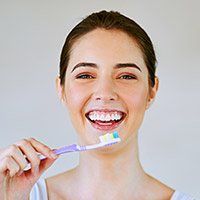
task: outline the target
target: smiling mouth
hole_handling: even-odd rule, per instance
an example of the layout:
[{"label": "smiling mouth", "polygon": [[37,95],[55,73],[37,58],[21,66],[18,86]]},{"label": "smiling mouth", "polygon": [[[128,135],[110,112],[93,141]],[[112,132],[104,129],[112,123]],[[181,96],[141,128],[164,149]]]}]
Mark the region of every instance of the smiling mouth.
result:
[{"label": "smiling mouth", "polygon": [[93,127],[99,130],[104,131],[110,131],[118,127],[122,122],[125,119],[126,115],[127,114],[121,111],[115,110],[93,110],[88,112],[85,115],[86,117]]}]

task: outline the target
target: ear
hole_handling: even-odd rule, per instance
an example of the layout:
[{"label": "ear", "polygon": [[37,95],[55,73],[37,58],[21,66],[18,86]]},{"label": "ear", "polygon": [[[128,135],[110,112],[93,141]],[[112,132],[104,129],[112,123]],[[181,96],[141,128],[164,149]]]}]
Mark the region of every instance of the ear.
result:
[{"label": "ear", "polygon": [[61,85],[61,81],[59,77],[57,75],[56,80],[56,88],[59,98],[62,103],[64,102],[64,95],[63,86]]},{"label": "ear", "polygon": [[158,77],[155,77],[155,82],[154,87],[150,87],[149,90],[149,96],[147,102],[146,109],[147,109],[151,106],[155,99],[158,89],[159,85],[159,81]]}]

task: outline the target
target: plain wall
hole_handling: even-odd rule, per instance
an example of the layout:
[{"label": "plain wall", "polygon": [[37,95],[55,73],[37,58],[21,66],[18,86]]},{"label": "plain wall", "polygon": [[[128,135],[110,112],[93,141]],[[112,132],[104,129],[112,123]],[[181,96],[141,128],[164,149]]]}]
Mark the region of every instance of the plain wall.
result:
[{"label": "plain wall", "polygon": [[[72,27],[84,17],[92,12],[104,9],[109,10],[116,10],[132,18],[142,26],[150,36],[155,46],[158,62],[157,71],[160,81],[159,91],[155,102],[147,112],[139,134],[140,154],[142,165],[147,172],[173,188],[189,193],[200,199],[200,133],[200,109],[199,105],[200,99],[200,82],[199,78],[200,70],[199,64],[200,48],[200,42],[199,38],[200,32],[200,14],[199,10],[200,4],[198,0],[174,0],[164,1],[156,0],[152,1],[146,0],[96,1],[98,0],[72,1],[4,1],[0,0],[0,147],[5,147],[23,138],[34,137],[53,148],[76,142],[76,134],[71,124],[67,111],[58,98],[55,85],[55,78],[58,73],[59,58],[61,49],[67,34]],[[78,153],[72,153],[59,158],[56,162],[43,176],[49,176],[71,168],[78,163]]]}]

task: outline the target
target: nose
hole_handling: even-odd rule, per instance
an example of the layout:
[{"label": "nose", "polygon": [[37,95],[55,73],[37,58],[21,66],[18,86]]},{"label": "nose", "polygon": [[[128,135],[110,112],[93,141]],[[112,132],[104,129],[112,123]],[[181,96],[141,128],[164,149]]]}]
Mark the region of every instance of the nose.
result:
[{"label": "nose", "polygon": [[114,101],[118,99],[118,96],[115,90],[116,90],[116,89],[112,80],[105,79],[103,80],[99,80],[97,84],[95,86],[95,93],[94,91],[93,96],[94,100],[99,101]]}]

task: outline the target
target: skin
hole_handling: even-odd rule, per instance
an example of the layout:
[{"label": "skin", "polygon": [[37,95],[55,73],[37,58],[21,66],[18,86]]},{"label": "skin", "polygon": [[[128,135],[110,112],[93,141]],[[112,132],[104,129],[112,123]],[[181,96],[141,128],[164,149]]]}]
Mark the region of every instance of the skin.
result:
[{"label": "skin", "polygon": [[[29,194],[32,188],[35,183],[39,178],[43,172],[53,164],[57,157],[58,156],[54,155],[50,148],[38,141],[33,138],[28,139],[24,139],[17,142],[3,149],[0,149],[0,200],[26,200],[29,198]],[[38,152],[46,156],[47,158],[41,161],[37,156],[37,152]],[[24,171],[27,165],[27,161],[29,161],[31,165],[31,169]],[[25,155],[27,159],[24,158],[24,154]]]},{"label": "skin", "polygon": [[[102,131],[95,129],[85,117],[85,113],[92,109],[115,109],[120,110],[126,113],[124,121],[116,128],[122,140],[119,144],[104,148],[86,152],[80,154],[80,158],[79,165],[71,170],[47,179],[47,186],[49,199],[119,199],[164,200],[170,199],[174,191],[170,188],[154,178],[145,173],[139,161],[137,135],[145,113],[154,99],[158,88],[158,79],[155,77],[155,85],[153,88],[149,86],[148,71],[143,59],[142,53],[136,42],[125,33],[117,30],[109,30],[97,29],[88,33],[75,42],[72,49],[65,79],[65,85],[61,87],[59,78],[56,79],[57,90],[60,98],[68,110],[73,124],[78,134],[79,144],[90,144],[98,142],[98,138]],[[131,67],[115,68],[120,63],[133,63],[140,68]],[[95,67],[87,66],[82,66],[74,69],[74,66],[81,62],[93,63]]]}]

